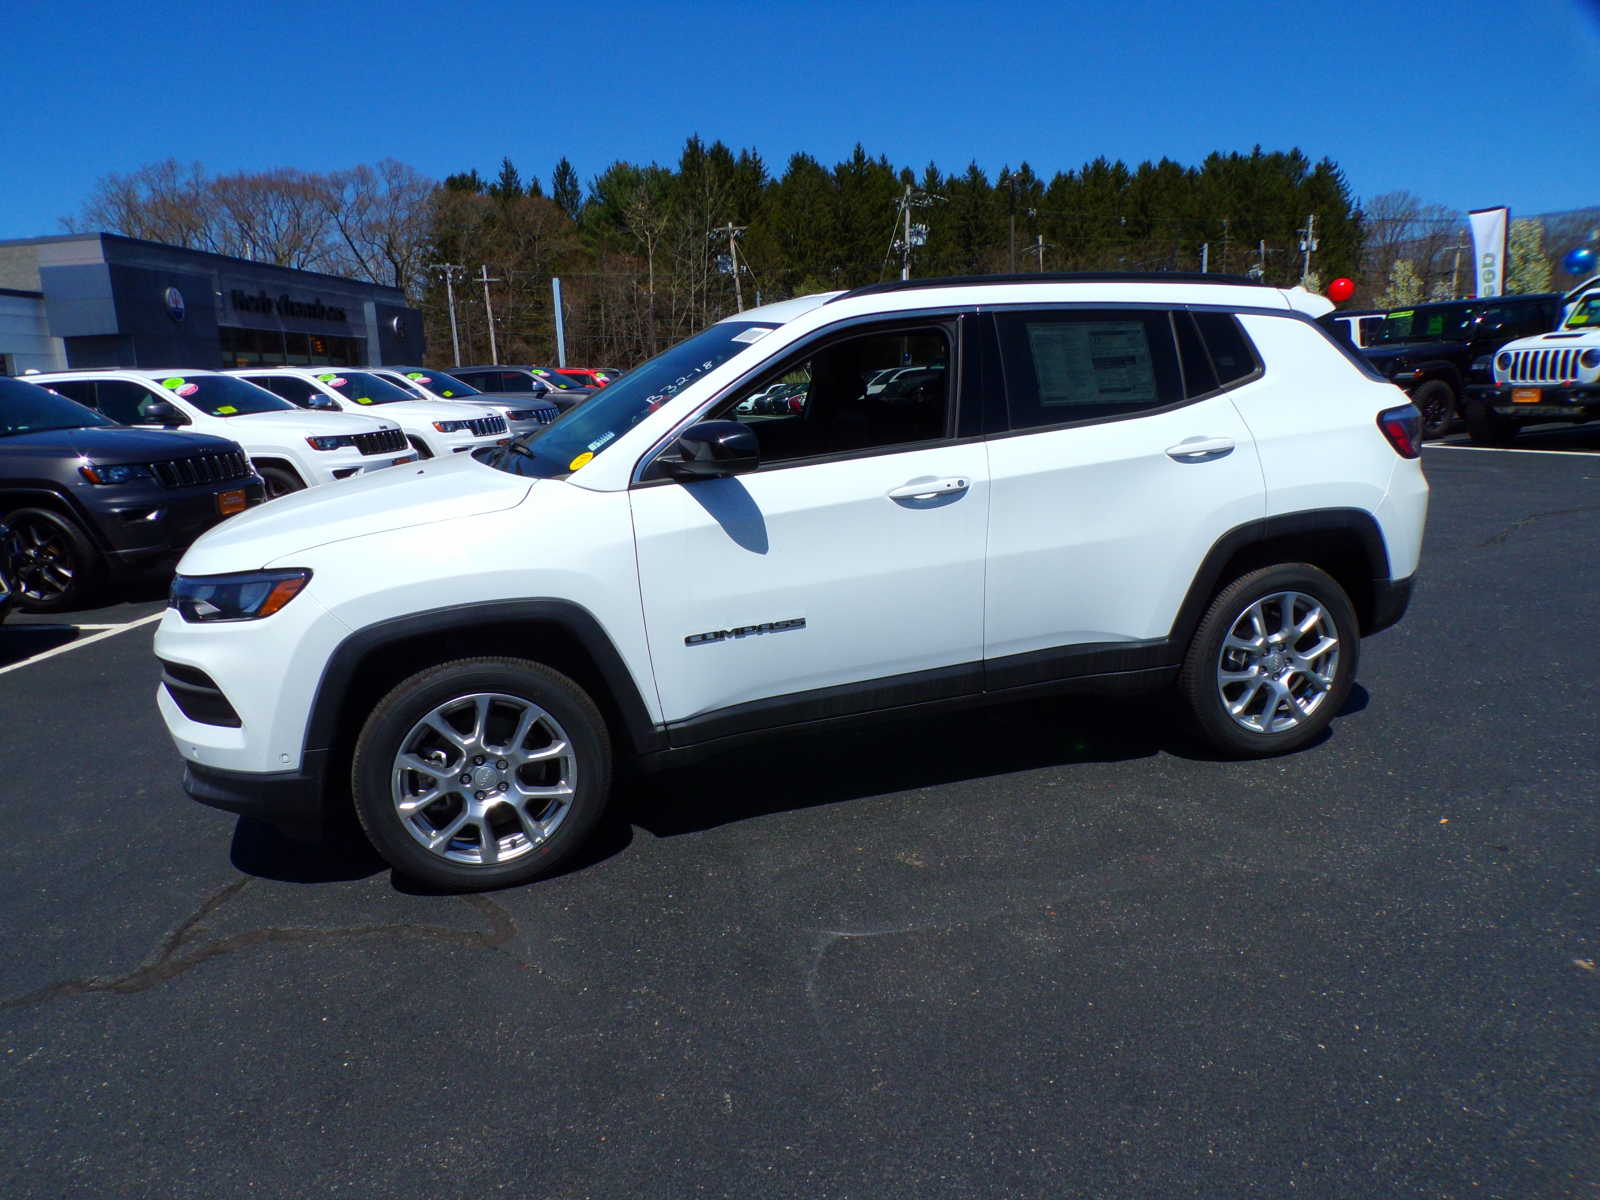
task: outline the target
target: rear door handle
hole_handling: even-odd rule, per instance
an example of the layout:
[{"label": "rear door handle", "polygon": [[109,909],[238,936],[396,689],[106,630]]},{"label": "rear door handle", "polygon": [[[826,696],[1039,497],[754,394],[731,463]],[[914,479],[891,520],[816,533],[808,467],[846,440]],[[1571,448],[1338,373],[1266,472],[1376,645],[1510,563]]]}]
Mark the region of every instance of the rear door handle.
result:
[{"label": "rear door handle", "polygon": [[929,499],[941,496],[963,493],[970,488],[970,480],[965,477],[952,477],[943,479],[927,480],[915,480],[893,489],[886,494],[892,500],[915,499]]},{"label": "rear door handle", "polygon": [[1233,451],[1236,444],[1233,439],[1224,437],[1194,437],[1168,448],[1165,453],[1176,461],[1185,462],[1205,461],[1225,456]]}]

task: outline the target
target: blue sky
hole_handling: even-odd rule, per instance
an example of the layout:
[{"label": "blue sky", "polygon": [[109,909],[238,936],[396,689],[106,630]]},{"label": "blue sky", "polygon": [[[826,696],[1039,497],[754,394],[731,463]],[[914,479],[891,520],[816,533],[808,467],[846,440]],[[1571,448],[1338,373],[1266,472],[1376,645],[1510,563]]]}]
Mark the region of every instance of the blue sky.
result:
[{"label": "blue sky", "polygon": [[75,213],[99,176],[170,156],[217,172],[284,166],[324,171],[392,156],[436,177],[474,167],[492,176],[504,155],[547,184],[555,160],[567,155],[586,182],[614,160],[672,163],[689,133],[759,151],[775,175],[796,150],[833,164],[859,143],[897,164],[957,171],[973,160],[990,172],[1026,159],[1044,177],[1102,156],[1134,163],[1164,156],[1191,165],[1212,150],[1289,149],[1337,161],[1358,198],[1401,189],[1458,210],[1507,203],[1517,215],[1600,205],[1600,143],[1594,103],[1600,72],[1600,0],[1454,0],[1423,5],[1342,0],[1302,6],[1223,0],[1188,5],[1132,0],[1103,3],[788,3],[568,4],[322,0],[314,4],[12,0],[7,21],[8,64],[0,74],[0,239],[59,232],[59,218]]}]

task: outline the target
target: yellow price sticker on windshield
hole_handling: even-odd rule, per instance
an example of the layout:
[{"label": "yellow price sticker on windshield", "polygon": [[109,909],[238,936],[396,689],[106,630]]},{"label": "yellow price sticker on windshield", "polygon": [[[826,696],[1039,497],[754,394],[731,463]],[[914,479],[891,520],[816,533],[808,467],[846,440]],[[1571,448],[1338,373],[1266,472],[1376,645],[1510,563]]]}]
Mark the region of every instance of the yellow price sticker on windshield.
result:
[{"label": "yellow price sticker on windshield", "polygon": [[231,415],[235,414],[239,411],[235,406],[229,405],[223,405],[218,407],[217,411],[219,415]]},{"label": "yellow price sticker on windshield", "polygon": [[373,402],[370,397],[355,397],[354,399],[357,404],[364,405],[371,405]]},{"label": "yellow price sticker on windshield", "polygon": [[587,451],[578,455],[569,463],[569,471],[576,471],[580,469],[588,463],[594,458],[594,452]]}]

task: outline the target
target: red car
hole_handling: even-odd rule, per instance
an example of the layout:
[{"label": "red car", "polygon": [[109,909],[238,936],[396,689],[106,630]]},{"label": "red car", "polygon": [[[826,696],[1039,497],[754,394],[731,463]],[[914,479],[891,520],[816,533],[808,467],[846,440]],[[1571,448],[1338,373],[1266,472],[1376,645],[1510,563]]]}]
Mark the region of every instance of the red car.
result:
[{"label": "red car", "polygon": [[605,387],[616,373],[604,368],[593,368],[557,367],[555,371],[574,380],[577,385],[599,389]]}]

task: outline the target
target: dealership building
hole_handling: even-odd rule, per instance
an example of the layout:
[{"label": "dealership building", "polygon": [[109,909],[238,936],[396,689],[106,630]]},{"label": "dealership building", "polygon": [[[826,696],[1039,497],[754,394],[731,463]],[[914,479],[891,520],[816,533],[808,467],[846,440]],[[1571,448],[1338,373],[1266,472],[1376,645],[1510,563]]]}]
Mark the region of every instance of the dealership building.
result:
[{"label": "dealership building", "polygon": [[15,375],[26,371],[105,366],[214,368],[268,364],[345,366],[418,363],[424,356],[422,317],[397,288],[159,244],[104,232],[0,241],[0,372]]}]

